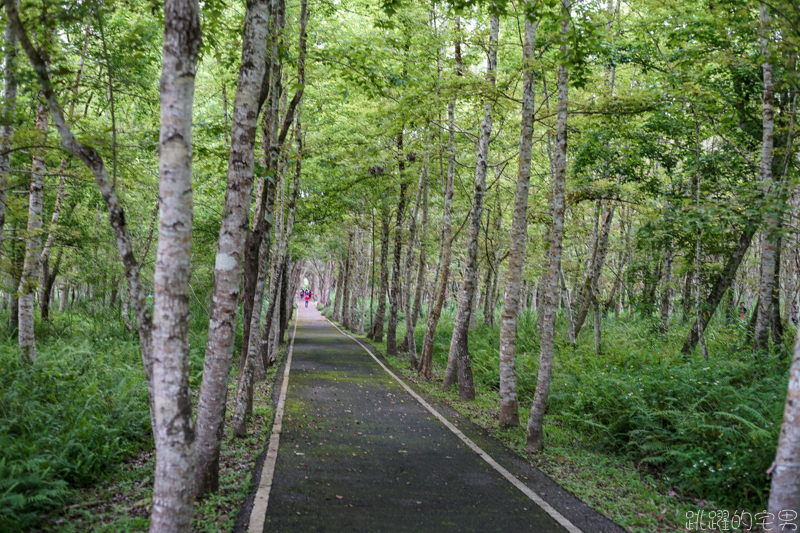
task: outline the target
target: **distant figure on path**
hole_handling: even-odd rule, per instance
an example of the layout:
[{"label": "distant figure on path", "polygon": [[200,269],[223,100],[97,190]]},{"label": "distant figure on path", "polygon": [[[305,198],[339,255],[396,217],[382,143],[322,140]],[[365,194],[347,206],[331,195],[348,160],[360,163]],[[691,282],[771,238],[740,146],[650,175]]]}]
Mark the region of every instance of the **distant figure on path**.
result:
[{"label": "distant figure on path", "polygon": [[791,315],[791,319],[792,323],[796,326],[798,325],[798,304],[796,300],[793,300],[790,313]]},{"label": "distant figure on path", "polygon": [[310,299],[310,291],[305,291],[305,307],[308,308],[308,304]]},{"label": "distant figure on path", "polygon": [[740,307],[739,311],[740,311],[739,317],[742,318],[744,318],[746,314],[746,310],[747,312],[744,302],[740,303]]}]

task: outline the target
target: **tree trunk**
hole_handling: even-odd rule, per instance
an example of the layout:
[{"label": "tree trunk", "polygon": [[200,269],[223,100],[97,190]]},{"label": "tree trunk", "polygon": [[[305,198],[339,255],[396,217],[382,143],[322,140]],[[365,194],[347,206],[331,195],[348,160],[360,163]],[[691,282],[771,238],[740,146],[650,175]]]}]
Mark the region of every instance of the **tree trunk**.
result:
[{"label": "tree trunk", "polygon": [[666,335],[669,330],[670,307],[671,303],[672,287],[672,269],[674,254],[672,241],[670,241],[667,246],[664,257],[664,264],[662,270],[663,279],[661,299],[661,326],[660,330],[662,335]]},{"label": "tree trunk", "polygon": [[772,476],[768,508],[769,512],[776,518],[774,525],[783,530],[783,524],[787,522],[792,524],[797,511],[800,507],[800,477],[797,472],[800,467],[800,330],[798,332],[794,347],[793,356],[789,372],[788,388],[780,434],[778,442],[775,460],[771,468]]},{"label": "tree trunk", "polygon": [[597,292],[597,287],[607,253],[609,237],[615,209],[614,203],[610,203],[602,217],[602,222],[597,239],[596,244],[589,271],[584,284],[578,297],[578,311],[574,320],[574,336],[572,339],[573,343],[580,332],[584,323],[593,299],[593,294]]},{"label": "tree trunk", "polygon": [[190,531],[194,496],[193,478],[195,462],[192,405],[189,383],[189,348],[191,240],[193,219],[192,182],[192,114],[197,58],[200,46],[199,4],[192,0],[168,0],[165,5],[164,24],[163,69],[161,79],[161,127],[159,144],[160,204],[160,223],[154,278],[153,331],[152,335],[154,366],[156,468],[150,529],[152,533],[167,531]]},{"label": "tree trunk", "polygon": [[[773,344],[777,346],[782,346],[783,342],[783,325],[780,312],[780,272],[782,245],[782,238],[778,237],[775,241],[775,262],[773,282],[772,303],[771,329]],[[781,227],[780,219],[777,227]]]},{"label": "tree trunk", "polygon": [[339,265],[338,273],[336,281],[335,293],[333,303],[333,308],[332,319],[337,322],[339,322],[341,318],[340,314],[342,303],[343,293],[342,289],[343,285],[345,265],[344,261],[340,260]]},{"label": "tree trunk", "polygon": [[[544,436],[543,429],[545,409],[550,388],[554,348],[556,305],[564,228],[566,173],[568,92],[568,73],[566,64],[563,59],[558,69],[557,131],[554,152],[553,192],[552,196],[553,214],[552,226],[550,232],[549,268],[544,286],[543,323],[540,345],[540,361],[534,399],[529,415],[527,427],[527,452],[535,452],[544,448]],[[569,30],[569,13],[572,0],[562,0],[562,36],[565,40]],[[568,47],[565,41],[561,46],[561,57],[567,57]]]},{"label": "tree trunk", "polygon": [[388,288],[388,252],[390,227],[388,206],[384,208],[381,224],[381,249],[380,264],[381,266],[379,291],[377,296],[378,302],[375,319],[374,319],[370,334],[368,337],[378,343],[382,342],[386,307],[386,295]]},{"label": "tree trunk", "polygon": [[17,39],[12,24],[8,23],[5,28],[4,37],[5,56],[4,61],[4,87],[0,121],[0,254],[2,254],[2,247],[4,236],[4,229],[6,214],[6,202],[8,182],[10,174],[10,163],[16,111],[17,83],[16,77],[17,61]]},{"label": "tree trunk", "polygon": [[[412,298],[411,291],[414,285],[411,281],[412,277],[414,249],[416,240],[417,220],[424,190],[427,182],[428,166],[428,159],[427,146],[423,162],[413,210],[409,222],[409,230],[408,243],[404,271],[405,287],[404,306],[406,329],[403,341],[401,345],[401,351],[407,351],[410,364],[415,367],[418,363],[414,338],[414,326],[412,316],[413,312],[412,307]],[[430,133],[427,139],[427,144],[430,142]]]},{"label": "tree trunk", "polygon": [[[760,18],[761,28],[759,40],[763,59],[762,140],[760,168],[760,176],[765,199],[768,201],[776,196],[775,186],[772,173],[774,122],[774,103],[773,70],[768,43],[768,35],[769,15],[767,6],[763,2],[760,6]],[[761,249],[761,269],[759,285],[759,304],[754,336],[754,346],[757,351],[764,351],[768,350],[770,327],[772,319],[772,297],[776,259],[776,231],[778,223],[776,214],[769,210],[764,216],[764,236]]]},{"label": "tree trunk", "polygon": [[365,330],[366,317],[367,313],[367,299],[370,276],[369,275],[372,256],[372,244],[371,240],[367,239],[367,252],[364,261],[364,265],[362,269],[363,274],[362,281],[362,286],[360,290],[362,301],[362,307],[361,307],[358,319],[358,333],[363,334]]},{"label": "tree trunk", "polygon": [[[400,277],[402,264],[403,222],[406,200],[407,183],[401,181],[399,195],[399,200],[396,214],[395,229],[395,234],[390,302],[389,317],[387,325],[387,355],[397,355],[397,338],[396,333],[401,296]],[[398,170],[403,181],[404,163],[401,158]],[[398,137],[398,145],[402,159],[402,132]]]},{"label": "tree trunk", "polygon": [[352,228],[348,233],[348,244],[344,267],[342,294],[340,301],[341,307],[339,312],[341,325],[346,329],[350,329],[350,318],[349,314],[350,302],[350,291],[353,249],[353,241],[354,237]]},{"label": "tree trunk", "polygon": [[351,268],[353,273],[350,285],[351,289],[349,312],[349,329],[353,332],[357,332],[358,328],[358,304],[362,273],[361,270],[363,258],[362,237],[362,231],[360,227],[356,226],[355,232],[354,251],[353,264]]},{"label": "tree trunk", "polygon": [[[459,396],[461,400],[471,400],[475,398],[475,392],[470,361],[468,341],[470,314],[475,293],[478,243],[486,186],[486,174],[488,162],[489,146],[492,124],[492,108],[488,101],[484,106],[484,112],[479,139],[471,209],[469,223],[469,230],[462,284],[459,293],[458,304],[448,358],[454,359],[458,370]],[[487,80],[491,86],[495,85],[497,62],[497,43],[499,31],[499,19],[493,14],[490,24],[490,35],[487,62]],[[453,371],[445,374],[444,386],[448,387],[453,384],[455,376]]]},{"label": "tree trunk", "polygon": [[[59,250],[56,256],[56,259],[52,269],[49,268],[49,260],[47,257],[41,264],[43,273],[42,280],[42,290],[40,294],[40,298],[41,316],[42,320],[49,320],[49,312],[51,305],[54,283],[59,272],[63,251]],[[116,293],[116,289],[112,294],[112,296]]]},{"label": "tree trunk", "polygon": [[527,207],[531,169],[533,124],[535,112],[535,74],[533,69],[534,51],[538,23],[533,25],[525,16],[525,38],[523,48],[523,85],[518,174],[510,236],[509,262],[505,286],[499,341],[500,410],[499,423],[501,427],[515,427],[519,425],[518,401],[516,371],[516,336],[520,306],[520,298],[523,294],[520,287],[525,260],[525,251],[527,235]]},{"label": "tree trunk", "polygon": [[[443,190],[443,207],[442,224],[438,279],[434,280],[437,284],[434,299],[429,309],[427,322],[418,369],[425,378],[429,380],[433,378],[432,363],[433,350],[436,331],[448,289],[452,244],[452,206],[455,171],[455,98],[448,106],[448,128],[449,132],[448,145],[448,167]],[[456,42],[456,59],[460,59],[460,44]],[[458,28],[458,17],[456,17],[457,26]]]},{"label": "tree trunk", "polygon": [[[34,149],[32,159],[25,257],[18,290],[19,296],[19,325],[18,335],[19,345],[23,352],[23,358],[31,363],[36,361],[36,351],[34,329],[34,294],[38,286],[40,267],[39,260],[42,247],[41,237],[43,206],[44,174],[46,170],[43,156],[38,149]],[[37,105],[36,126],[37,143],[44,145],[47,139],[48,121],[49,114],[47,106],[41,101]]]},{"label": "tree trunk", "polygon": [[219,485],[219,453],[226,408],[229,376],[236,328],[236,314],[239,302],[244,250],[255,168],[255,143],[260,96],[265,75],[269,16],[269,4],[267,0],[250,0],[246,8],[242,57],[232,118],[231,142],[224,213],[220,230],[214,273],[214,285],[202,382],[197,408],[197,425],[195,487],[197,497],[216,491]]},{"label": "tree trunk", "polygon": [[[417,355],[415,336],[415,332],[416,326],[421,309],[423,297],[423,287],[425,280],[425,273],[427,258],[427,247],[426,247],[429,218],[429,185],[426,171],[426,178],[423,184],[422,213],[422,219],[419,243],[420,243],[420,250],[419,261],[413,306],[410,317],[406,317],[407,322],[410,322],[410,333],[406,335],[409,353],[409,360],[414,362],[414,366],[419,366],[419,361]],[[428,167],[428,161],[429,153],[426,151],[424,165]]]}]

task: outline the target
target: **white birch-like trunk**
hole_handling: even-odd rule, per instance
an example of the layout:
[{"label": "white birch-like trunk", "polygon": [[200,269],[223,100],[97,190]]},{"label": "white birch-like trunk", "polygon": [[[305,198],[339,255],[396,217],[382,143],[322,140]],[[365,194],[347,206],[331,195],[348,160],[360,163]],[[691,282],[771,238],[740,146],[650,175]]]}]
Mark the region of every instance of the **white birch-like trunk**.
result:
[{"label": "white birch-like trunk", "polygon": [[[558,93],[556,139],[554,149],[552,211],[553,218],[550,233],[549,267],[546,277],[543,281],[543,318],[540,345],[540,361],[534,399],[529,415],[527,427],[527,452],[535,452],[544,448],[544,416],[551,383],[555,331],[556,301],[558,296],[559,276],[564,228],[566,176],[567,130],[568,106],[568,72],[566,64],[563,60],[558,69]],[[562,38],[566,39],[569,29],[571,0],[562,0]],[[566,57],[569,48],[566,43],[561,45],[561,58]]]},{"label": "white birch-like trunk", "polygon": [[525,261],[525,251],[527,235],[527,206],[531,168],[533,125],[535,110],[535,76],[533,68],[534,49],[538,24],[531,23],[525,16],[525,33],[523,49],[523,85],[518,174],[510,237],[509,259],[499,337],[500,412],[499,425],[507,427],[515,427],[519,425],[519,412],[516,373],[516,336],[520,306],[522,274]]},{"label": "white birch-like trunk", "polygon": [[189,349],[191,238],[193,219],[192,186],[192,113],[196,67],[201,35],[198,4],[196,0],[169,0],[165,3],[163,62],[161,81],[161,127],[159,145],[159,170],[160,178],[159,199],[161,215],[154,277],[153,376],[155,399],[155,427],[156,465],[150,531],[154,533],[166,531],[187,532],[191,530],[192,512],[194,496],[194,430],[189,382]]},{"label": "white birch-like trunk", "polygon": [[4,229],[6,214],[6,203],[7,189],[10,172],[10,161],[16,111],[17,87],[16,73],[17,63],[17,39],[13,26],[9,23],[5,26],[4,39],[5,54],[4,61],[4,86],[0,120],[0,255],[2,251],[2,247],[4,236]]},{"label": "white birch-like trunk", "polygon": [[[470,317],[476,286],[477,251],[486,185],[486,175],[489,151],[489,144],[492,126],[492,106],[488,102],[484,104],[484,116],[482,121],[479,139],[473,191],[472,208],[470,214],[467,253],[459,293],[457,311],[450,345],[449,356],[455,363],[458,372],[459,396],[461,400],[471,400],[475,398],[475,393],[469,354],[468,339]],[[496,77],[497,59],[497,46],[499,30],[499,19],[493,15],[490,24],[490,37],[487,61],[487,81],[494,87]],[[449,363],[443,386],[448,387],[455,382],[455,371]]]},{"label": "white birch-like trunk", "polygon": [[[42,247],[41,237],[42,227],[43,199],[45,164],[43,157],[38,149],[34,149],[32,158],[25,257],[18,290],[19,308],[18,339],[23,358],[31,363],[36,361],[36,351],[34,329],[34,294],[38,286],[40,267],[39,261]],[[47,136],[49,112],[44,102],[38,102],[35,125],[38,143],[45,144]]]},{"label": "white birch-like trunk", "polygon": [[242,271],[242,264],[254,177],[255,146],[259,101],[266,65],[269,6],[267,0],[251,0],[246,7],[242,56],[232,118],[231,141],[224,212],[219,235],[214,274],[215,283],[213,291],[202,383],[198,402],[196,451],[195,490],[198,496],[218,490],[218,481],[220,443],[226,408],[229,376],[236,326],[236,314],[240,298]]},{"label": "white birch-like trunk", "polygon": [[367,300],[369,284],[369,272],[371,261],[372,247],[372,243],[370,239],[366,239],[367,245],[367,251],[364,260],[364,264],[362,271],[364,274],[362,280],[362,286],[360,290],[362,303],[358,319],[358,333],[363,334],[365,330],[365,326],[367,313]]},{"label": "white birch-like trunk", "polygon": [[[762,122],[762,140],[760,170],[760,178],[765,197],[769,199],[775,197],[772,169],[774,136],[774,94],[773,73],[768,42],[768,29],[770,18],[767,5],[761,2],[760,9],[760,35],[759,40],[764,61],[762,65],[763,77]],[[778,220],[776,214],[769,210],[764,219],[764,236],[761,247],[761,266],[759,286],[759,301],[754,336],[756,350],[767,351],[771,324],[776,251],[776,237],[774,233],[777,228]]]}]

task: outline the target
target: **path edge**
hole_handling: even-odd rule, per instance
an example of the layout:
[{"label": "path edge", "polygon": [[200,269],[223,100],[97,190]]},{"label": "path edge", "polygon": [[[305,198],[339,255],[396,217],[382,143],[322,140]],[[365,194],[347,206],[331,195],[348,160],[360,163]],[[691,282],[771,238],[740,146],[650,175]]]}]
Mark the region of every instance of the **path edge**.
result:
[{"label": "path edge", "polygon": [[399,377],[382,361],[359,339],[342,330],[338,325],[320,313],[320,315],[332,325],[343,335],[350,338],[363,348],[394,380],[429,412],[441,422],[463,442],[495,470],[499,473],[537,505],[569,533],[585,533],[526,485],[516,478],[504,467],[495,460],[448,420],[427,401],[405,382],[405,380]]},{"label": "path edge", "polygon": [[250,521],[256,496],[260,487],[264,466],[267,460],[270,442],[274,430],[281,388],[276,386],[286,373],[286,366],[289,360],[289,351],[293,348],[299,317],[299,312],[295,312],[295,323],[292,329],[291,337],[280,360],[280,366],[273,379],[272,392],[272,398],[273,412],[271,430],[263,448],[252,467],[250,485],[247,496],[239,509],[232,533],[244,533],[249,532]]}]

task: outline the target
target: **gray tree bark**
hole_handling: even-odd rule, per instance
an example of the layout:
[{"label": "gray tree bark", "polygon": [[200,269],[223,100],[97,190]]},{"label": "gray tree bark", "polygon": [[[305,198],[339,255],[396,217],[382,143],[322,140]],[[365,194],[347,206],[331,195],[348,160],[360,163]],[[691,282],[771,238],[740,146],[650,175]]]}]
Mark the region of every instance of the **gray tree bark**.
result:
[{"label": "gray tree bark", "polygon": [[525,34],[523,48],[523,85],[518,174],[510,237],[509,261],[506,280],[499,338],[500,410],[499,424],[504,427],[515,427],[519,425],[519,412],[516,372],[516,336],[520,306],[522,274],[525,261],[525,251],[527,235],[527,207],[531,169],[533,126],[535,111],[535,74],[533,68],[534,50],[538,23],[533,25],[525,16]]},{"label": "gray tree bark", "polygon": [[[763,2],[760,6],[760,34],[759,39],[763,60],[762,137],[760,175],[764,196],[767,201],[775,196],[776,192],[772,172],[774,133],[774,98],[773,67],[770,61],[770,52],[768,42],[768,29],[770,18],[767,6]],[[764,216],[764,237],[761,248],[761,269],[759,285],[759,303],[754,338],[755,350],[764,351],[768,349],[770,329],[772,318],[772,295],[774,282],[776,247],[776,238],[775,231],[778,225],[777,215],[769,208]]]},{"label": "gray tree bark", "polygon": [[194,440],[195,436],[189,382],[189,313],[191,266],[191,237],[193,221],[192,182],[192,113],[196,67],[201,35],[198,4],[196,0],[167,0],[164,13],[164,39],[161,84],[161,127],[159,143],[159,198],[161,214],[154,280],[153,371],[156,427],[154,431],[157,457],[150,529],[152,533],[167,531],[190,532],[194,495],[193,477],[195,462]]},{"label": "gray tree bark", "polygon": [[4,236],[4,229],[6,214],[6,201],[8,181],[10,174],[10,162],[16,110],[17,88],[16,72],[17,66],[17,38],[11,23],[7,23],[5,27],[4,38],[5,55],[4,60],[4,86],[0,120],[0,255],[2,251],[2,247]]},{"label": "gray tree bark", "polygon": [[[470,214],[467,254],[463,271],[463,279],[459,293],[458,304],[453,333],[450,344],[449,357],[455,360],[458,369],[459,397],[462,401],[475,399],[475,392],[470,361],[468,341],[470,314],[475,293],[478,242],[486,185],[486,174],[488,162],[489,144],[492,125],[492,107],[488,101],[485,105],[479,140],[473,191],[472,208]],[[487,81],[494,87],[496,77],[497,61],[497,45],[499,30],[499,19],[493,15],[490,24],[490,33],[487,63]],[[455,379],[455,372],[447,368],[444,383],[445,388],[451,386]]]},{"label": "gray tree bark", "polygon": [[[550,234],[549,266],[547,276],[544,282],[543,321],[540,345],[540,362],[534,399],[529,415],[527,427],[527,451],[534,452],[541,450],[544,446],[544,435],[543,431],[544,417],[551,381],[554,346],[556,305],[564,228],[566,173],[568,96],[568,72],[566,64],[562,61],[558,69],[557,129],[554,150],[552,210],[553,218]],[[566,40],[569,28],[571,0],[562,0],[562,23],[561,28],[562,38]],[[568,47],[565,41],[561,46],[561,58],[567,57]]]},{"label": "gray tree bark", "polygon": [[242,266],[255,169],[255,146],[259,101],[265,74],[266,62],[269,8],[267,0],[249,0],[245,17],[242,57],[232,119],[231,141],[224,212],[219,236],[214,275],[215,282],[213,291],[202,383],[198,402],[197,425],[195,486],[196,496],[217,491],[219,484],[219,454],[227,400],[228,384],[236,326],[236,314],[239,302]]},{"label": "gray tree bark", "polygon": [[383,338],[384,322],[386,307],[386,294],[388,290],[388,256],[390,225],[388,207],[384,206],[381,222],[381,246],[380,265],[381,265],[379,290],[377,295],[378,303],[376,314],[370,333],[367,337],[378,343],[382,342]]},{"label": "gray tree bark", "polygon": [[[34,294],[38,287],[40,267],[39,261],[42,247],[41,239],[45,164],[43,155],[39,149],[34,149],[32,158],[30,190],[29,199],[25,257],[18,290],[19,308],[18,339],[23,358],[31,363],[36,361],[36,351],[34,329]],[[46,104],[40,100],[38,104],[35,124],[37,143],[44,145],[47,139],[48,121],[49,114]]]},{"label": "gray tree bark", "polygon": [[[418,369],[423,376],[429,380],[433,378],[432,359],[434,342],[437,326],[448,290],[449,276],[452,248],[452,206],[455,172],[455,97],[448,107],[448,168],[443,187],[443,206],[441,240],[438,275],[434,282],[437,283],[433,303],[429,306],[428,319]],[[456,62],[457,66],[461,65],[460,43],[457,39],[455,48]],[[455,17],[457,30],[459,27],[459,18]]]},{"label": "gray tree bark", "polygon": [[[399,200],[396,214],[394,247],[390,301],[389,317],[387,325],[387,355],[397,355],[397,337],[396,333],[401,296],[400,277],[402,262],[403,228],[403,220],[406,202],[406,193],[408,185],[405,181],[401,181],[399,195]],[[400,180],[404,180],[404,163],[402,158],[399,163]],[[398,136],[398,147],[402,156],[402,131]]]}]

